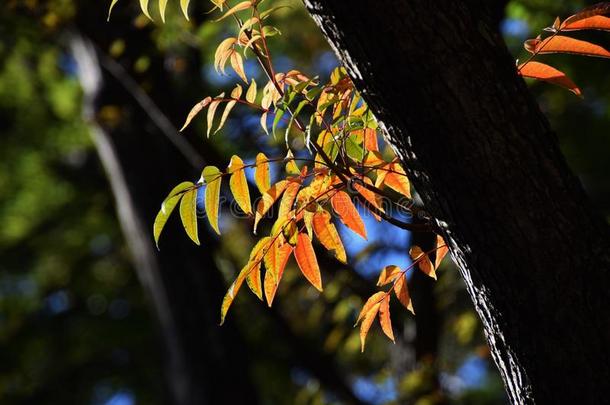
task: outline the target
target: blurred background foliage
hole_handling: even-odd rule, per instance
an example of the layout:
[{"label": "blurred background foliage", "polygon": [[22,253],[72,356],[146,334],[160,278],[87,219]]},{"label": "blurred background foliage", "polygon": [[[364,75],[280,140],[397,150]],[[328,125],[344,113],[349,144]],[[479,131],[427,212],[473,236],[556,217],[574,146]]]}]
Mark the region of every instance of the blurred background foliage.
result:
[{"label": "blurred background foliage", "polygon": [[[208,2],[192,1],[190,22],[181,17],[177,2],[169,1],[166,24],[152,23],[139,13],[137,2],[119,1],[109,22],[105,22],[108,3],[71,0],[7,0],[0,8],[0,401],[4,404],[180,404],[173,392],[164,338],[151,302],[157,298],[143,287],[121,229],[109,183],[90,136],[90,124],[81,112],[83,97],[69,45],[75,35],[85,36],[95,45],[100,59],[119,66],[95,113],[95,121],[110,133],[120,135],[116,145],[131,139],[125,154],[134,166],[151,159],[162,173],[185,163],[162,149],[156,156],[147,151],[168,136],[153,118],[160,113],[175,126],[180,126],[191,105],[206,96],[227,89],[238,79],[233,75],[218,76],[211,65],[216,45],[234,28],[207,20]],[[319,404],[338,403],[387,404],[505,404],[501,382],[486,347],[479,322],[456,269],[447,261],[436,284],[415,276],[411,281],[417,318],[398,308],[391,313],[399,336],[394,346],[375,329],[369,336],[366,353],[360,354],[357,330],[352,327],[363,300],[373,291],[375,278],[382,265],[408,263],[409,234],[368,220],[370,238],[367,245],[343,233],[352,264],[345,267],[320,253],[326,291],[318,296],[290,263],[273,310],[243,291],[229,315],[234,324],[222,332],[236,335],[244,351],[227,370],[209,369],[209,377],[239,369],[242,373],[229,389],[248,389],[252,404]],[[567,73],[583,90],[585,100],[545,83],[532,83],[532,89],[553,124],[569,162],[602,212],[610,213],[609,106],[610,80],[607,61],[563,56],[545,56],[549,62]],[[298,0],[287,0],[273,21],[283,34],[270,42],[278,72],[296,68],[305,73],[325,77],[338,62]],[[283,156],[283,146],[261,133],[257,117],[238,107],[221,133],[206,141],[202,119],[183,136],[204,162],[224,167],[233,153],[252,160],[259,150],[270,156]],[[213,298],[204,310],[218,314],[221,294],[244,262],[254,241],[249,222],[224,215],[221,238],[215,238],[202,220],[203,248],[211,260],[194,265],[197,272],[222,274],[224,282],[207,290]],[[557,16],[567,16],[588,3],[580,1],[518,0],[510,2],[501,26],[514,57],[523,57],[522,41],[535,36]],[[198,179],[200,167],[187,167],[182,178],[155,175],[138,177],[125,167],[133,193],[152,207],[141,215],[149,222],[164,195],[178,181]],[[181,255],[175,246],[190,243],[175,224],[162,238],[161,247],[173,265],[163,267],[166,279],[181,276]],[[204,322],[196,344],[212,346],[215,352],[233,352],[232,341],[213,340],[218,318]],[[187,361],[205,368],[208,358],[187,348]],[[264,81],[256,65],[250,61],[245,65],[248,75]],[[137,103],[142,93],[160,109],[152,111]],[[586,34],[602,45],[610,46],[608,34]],[[203,305],[186,303],[194,313],[204,311]]]}]

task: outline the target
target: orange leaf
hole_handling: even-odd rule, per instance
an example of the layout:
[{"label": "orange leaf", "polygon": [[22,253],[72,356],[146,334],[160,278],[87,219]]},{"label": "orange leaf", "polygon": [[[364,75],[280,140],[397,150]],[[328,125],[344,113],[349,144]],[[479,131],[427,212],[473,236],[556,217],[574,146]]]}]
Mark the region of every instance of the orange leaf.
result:
[{"label": "orange leaf", "polygon": [[413,246],[410,250],[410,255],[413,260],[418,262],[418,267],[427,275],[435,279],[437,278],[435,271],[435,267],[430,260],[429,256],[423,252],[419,246]]},{"label": "orange leaf", "polygon": [[356,322],[357,325],[370,310],[375,304],[380,303],[386,293],[382,291],[381,291],[374,294],[365,302]]},{"label": "orange leaf", "polygon": [[388,166],[388,170],[385,176],[384,180],[384,184],[392,189],[408,198],[411,198],[410,185],[409,181],[403,168],[397,163],[390,163]]},{"label": "orange leaf", "polygon": [[396,296],[403,306],[408,309],[411,313],[415,314],[410,296],[409,294],[407,282],[406,275],[402,275],[396,282],[394,286],[394,291]]},{"label": "orange leaf", "polygon": [[246,278],[247,284],[253,293],[261,300],[263,300],[262,294],[261,275],[261,263],[259,260],[253,267]]},{"label": "orange leaf", "polygon": [[232,173],[229,181],[231,192],[233,193],[235,200],[244,213],[251,215],[252,211],[249,190],[244,167],[244,162],[235,154],[231,159],[230,163],[228,167],[228,172]]},{"label": "orange leaf", "polygon": [[534,61],[530,61],[519,66],[518,71],[521,76],[548,82],[566,88],[575,94],[581,97],[581,91],[564,73],[548,65]]},{"label": "orange leaf", "polygon": [[606,2],[601,2],[603,3],[598,3],[583,9],[579,12],[573,15],[566,19],[562,25],[562,27],[571,25],[581,20],[596,16],[604,15],[610,13],[610,3]]},{"label": "orange leaf", "polygon": [[267,192],[263,194],[261,199],[258,204],[256,209],[254,227],[254,233],[256,234],[257,225],[262,218],[268,211],[282,194],[286,188],[289,183],[285,180],[281,180],[270,188]]},{"label": "orange leaf", "polygon": [[365,343],[368,332],[373,323],[380,308],[382,300],[384,300],[387,294],[384,292],[378,292],[369,298],[365,304],[362,310],[358,321],[362,320],[360,327],[361,351],[364,351]]},{"label": "orange leaf", "polygon": [[366,229],[362,220],[352,201],[348,194],[342,191],[339,191],[332,196],[331,200],[331,204],[334,210],[344,224],[350,229],[364,238],[367,239]]},{"label": "orange leaf", "polygon": [[377,134],[375,129],[368,128],[364,128],[364,146],[366,150],[371,151],[379,151],[377,139]]},{"label": "orange leaf", "polygon": [[402,274],[402,270],[397,266],[393,265],[390,265],[383,268],[378,279],[377,286],[383,286],[390,283],[394,281]]},{"label": "orange leaf", "polygon": [[234,299],[242,285],[244,281],[252,271],[256,268],[260,268],[260,262],[257,263],[249,261],[241,270],[238,276],[229,288],[223,299],[221,307],[221,319],[220,324],[223,324],[227,313]]},{"label": "orange leaf", "polygon": [[[381,212],[385,212],[382,205],[380,196],[374,192],[355,182],[355,188],[369,204],[376,208]],[[362,180],[367,184],[372,185],[372,181],[367,177],[363,177]],[[376,213],[370,210],[376,220],[379,221],[382,219]]]},{"label": "orange leaf", "polygon": [[314,214],[313,219],[313,229],[320,242],[327,250],[332,251],[337,260],[343,263],[347,263],[346,253],[339,235],[334,224],[331,223],[331,217],[330,213],[324,210],[321,210]]},{"label": "orange leaf", "polygon": [[256,157],[256,166],[254,178],[255,178],[255,182],[261,194],[265,193],[269,190],[270,186],[270,176],[268,159],[263,153],[259,153]]},{"label": "orange leaf", "polygon": [[[273,301],[287,263],[293,250],[292,246],[286,243],[284,244],[269,251],[269,252],[265,257],[265,265],[267,269],[265,276],[264,283],[265,295],[268,305],[271,306]],[[267,258],[271,255],[274,255],[268,261]]]},{"label": "orange leaf", "polygon": [[533,53],[537,52],[539,54],[562,53],[608,58],[610,58],[610,52],[598,45],[585,41],[559,35],[551,36],[543,40],[535,39],[526,41],[526,49]]},{"label": "orange leaf", "polygon": [[294,252],[297,263],[302,272],[305,277],[314,287],[320,291],[322,291],[322,283],[319,266],[309,236],[305,233],[298,233],[297,242]]},{"label": "orange leaf", "polygon": [[296,179],[289,179],[288,184],[282,198],[279,208],[278,218],[283,218],[291,211],[296,197],[301,186],[300,180]]},{"label": "orange leaf", "polygon": [[389,305],[390,301],[390,296],[388,293],[381,302],[379,313],[379,318],[382,330],[387,337],[394,342],[395,341],[391,322]]},{"label": "orange leaf", "polygon": [[610,31],[610,18],[603,16],[598,15],[590,17],[576,20],[573,21],[565,20],[561,27],[561,31],[565,31],[588,30],[586,29],[595,30],[599,30]]},{"label": "orange leaf", "polygon": [[441,236],[437,235],[437,242],[436,247],[437,245],[435,264],[435,268],[438,269],[442,261],[448,252],[448,247],[445,242]]}]

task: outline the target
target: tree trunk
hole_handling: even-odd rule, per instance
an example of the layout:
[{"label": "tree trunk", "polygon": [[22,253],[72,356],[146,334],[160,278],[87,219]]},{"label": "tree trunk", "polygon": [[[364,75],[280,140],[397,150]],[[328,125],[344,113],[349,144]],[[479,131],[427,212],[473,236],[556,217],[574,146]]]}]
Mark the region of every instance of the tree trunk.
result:
[{"label": "tree trunk", "polygon": [[516,72],[514,62],[497,29],[497,14],[486,1],[381,0],[374,3],[362,0],[305,0],[306,6],[345,65],[356,84],[385,128],[385,135],[405,165],[411,179],[451,249],[485,329],[487,339],[513,404],[604,403],[610,395],[610,343],[609,298],[610,241],[607,224],[593,211],[579,181],[569,170],[547,121]]}]

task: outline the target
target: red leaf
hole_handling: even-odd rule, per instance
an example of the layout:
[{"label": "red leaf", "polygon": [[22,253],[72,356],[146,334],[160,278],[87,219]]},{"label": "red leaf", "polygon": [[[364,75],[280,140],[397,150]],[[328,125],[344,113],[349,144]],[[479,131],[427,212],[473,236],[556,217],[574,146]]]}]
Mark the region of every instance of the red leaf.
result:
[{"label": "red leaf", "polygon": [[599,30],[610,31],[610,18],[598,15],[573,21],[565,20],[561,27],[561,31],[565,31],[588,30]]},{"label": "red leaf", "polygon": [[602,2],[583,9],[579,12],[573,15],[566,19],[562,25],[562,30],[564,26],[571,25],[577,22],[591,17],[603,15],[610,13],[610,2]]},{"label": "red leaf", "polygon": [[521,76],[535,79],[558,85],[567,89],[579,96],[581,96],[581,92],[574,82],[570,79],[562,72],[548,65],[535,61],[531,61],[519,66],[518,71]]},{"label": "red leaf", "polygon": [[322,291],[322,283],[320,271],[314,250],[309,236],[305,233],[298,233],[297,242],[294,252],[297,263],[302,272],[305,277],[314,287],[320,291]]}]

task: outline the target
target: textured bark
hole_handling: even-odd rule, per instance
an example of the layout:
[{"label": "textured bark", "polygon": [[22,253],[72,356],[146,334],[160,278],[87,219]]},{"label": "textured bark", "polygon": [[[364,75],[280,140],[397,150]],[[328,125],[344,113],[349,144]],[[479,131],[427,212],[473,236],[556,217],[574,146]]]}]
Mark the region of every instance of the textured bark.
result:
[{"label": "textured bark", "polygon": [[482,320],[492,353],[512,403],[604,403],[610,395],[610,362],[608,345],[610,341],[609,298],[610,241],[607,224],[592,210],[580,183],[567,167],[550,126],[514,69],[514,64],[497,29],[497,10],[493,2],[473,1],[381,0],[373,3],[361,0],[304,0],[308,8],[386,130],[386,136],[406,166],[411,179],[451,248],[451,255],[459,267],[477,311]]}]

